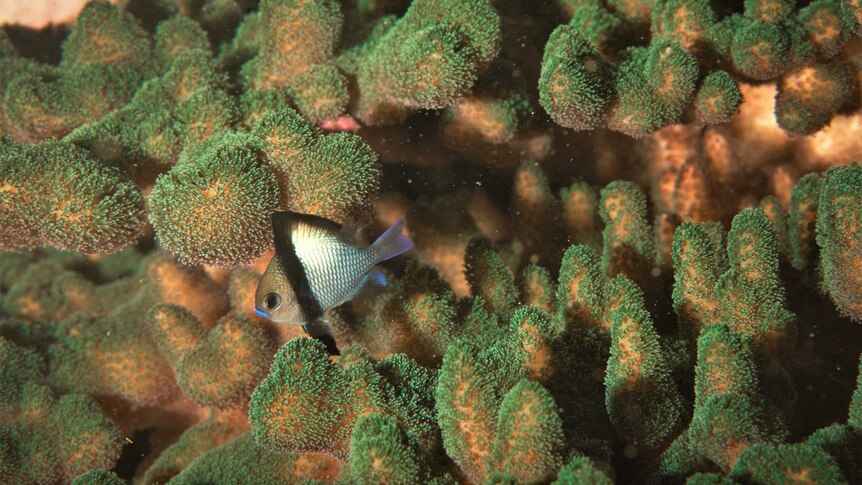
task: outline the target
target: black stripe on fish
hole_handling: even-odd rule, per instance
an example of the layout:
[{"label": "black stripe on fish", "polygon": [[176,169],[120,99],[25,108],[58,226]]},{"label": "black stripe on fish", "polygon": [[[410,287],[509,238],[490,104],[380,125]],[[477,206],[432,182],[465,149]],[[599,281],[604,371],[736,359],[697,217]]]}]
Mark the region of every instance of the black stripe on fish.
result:
[{"label": "black stripe on fish", "polygon": [[[291,236],[291,222],[304,215],[288,212],[276,212],[271,215],[274,230],[275,250],[283,266],[284,273],[287,277],[298,299],[300,309],[306,322],[310,322],[322,316],[324,311],[317,299],[313,294],[305,269],[298,257]],[[326,222],[331,222],[321,219]]]}]

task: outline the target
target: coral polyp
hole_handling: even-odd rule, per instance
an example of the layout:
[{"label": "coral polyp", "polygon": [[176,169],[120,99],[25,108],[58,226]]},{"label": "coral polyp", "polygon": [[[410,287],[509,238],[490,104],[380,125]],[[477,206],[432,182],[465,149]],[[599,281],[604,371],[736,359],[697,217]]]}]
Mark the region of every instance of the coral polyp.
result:
[{"label": "coral polyp", "polygon": [[[0,481],[4,484],[490,484],[700,484],[861,483],[862,472],[862,8],[858,0],[543,0],[532,2],[505,0],[67,0],[77,13],[59,24],[42,25],[16,5],[0,10]],[[277,233],[272,221],[290,216],[325,226],[326,238],[364,248],[396,224],[414,250],[376,265],[369,282],[342,305],[320,312],[303,273],[304,238]],[[266,316],[281,305],[321,315],[304,326],[277,323]],[[282,272],[277,293],[259,285],[265,272]]]}]

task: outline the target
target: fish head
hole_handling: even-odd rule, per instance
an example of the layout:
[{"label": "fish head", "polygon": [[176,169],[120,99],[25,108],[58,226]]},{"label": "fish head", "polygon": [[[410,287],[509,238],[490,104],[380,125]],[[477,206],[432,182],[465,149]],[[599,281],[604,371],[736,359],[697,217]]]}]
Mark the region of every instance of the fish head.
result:
[{"label": "fish head", "polygon": [[276,323],[297,324],[305,324],[306,319],[299,299],[279,257],[277,255],[272,258],[260,280],[255,295],[255,313]]}]

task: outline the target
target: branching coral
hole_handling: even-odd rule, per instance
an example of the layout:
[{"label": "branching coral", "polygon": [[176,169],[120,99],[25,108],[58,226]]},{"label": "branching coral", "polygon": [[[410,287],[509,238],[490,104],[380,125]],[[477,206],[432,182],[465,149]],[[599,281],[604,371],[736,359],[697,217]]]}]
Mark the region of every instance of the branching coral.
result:
[{"label": "branching coral", "polygon": [[[842,23],[840,8],[836,2],[817,1],[795,12],[792,2],[745,2],[744,14],[732,13],[719,16],[708,1],[683,2],[661,0],[642,10],[637,18],[651,22],[649,44],[623,47],[637,28],[613,2],[577,2],[571,5],[571,22],[556,29],[545,48],[539,88],[543,107],[556,122],[564,126],[580,130],[603,126],[636,137],[648,135],[665,126],[683,121],[707,124],[725,123],[737,111],[742,100],[737,82],[749,80],[763,81],[779,80],[778,123],[790,134],[811,134],[824,126],[849,98],[849,74],[839,54],[854,25]],[[716,65],[733,71],[715,70]]]},{"label": "branching coral", "polygon": [[0,155],[0,175],[3,189],[0,193],[0,216],[2,220],[2,245],[5,249],[28,248],[44,245],[87,252],[113,252],[134,241],[142,233],[143,213],[143,199],[140,191],[120,172],[97,161],[86,151],[67,143],[50,141],[37,145],[18,145],[3,139]]},{"label": "branching coral", "polygon": [[149,198],[149,217],[163,246],[189,263],[230,266],[249,262],[271,246],[272,239],[269,233],[269,215],[278,209],[278,188],[274,177],[260,161],[252,141],[242,137],[227,137],[215,143],[201,154],[197,160],[181,164],[158,179]]},{"label": "branching coral", "polygon": [[36,353],[0,338],[0,399],[4,418],[0,427],[0,450],[0,477],[6,483],[66,482],[91,469],[110,469],[120,456],[121,436],[115,424],[103,415],[96,402],[87,395],[75,393],[55,397],[51,389],[40,382],[44,380],[44,364]]},{"label": "branching coral", "polygon": [[183,484],[191,484],[208,483],[222,485],[248,481],[256,483],[300,483],[307,480],[313,480],[317,483],[334,483],[340,474],[343,465],[333,457],[314,453],[298,454],[277,454],[256,445],[250,432],[226,444],[209,451],[194,461],[178,475],[172,479],[170,483]]},{"label": "branching coral", "polygon": [[471,480],[482,482],[493,476],[504,477],[519,482],[536,482],[551,479],[564,460],[565,441],[558,409],[550,393],[538,383],[523,379],[526,369],[501,346],[480,351],[465,344],[456,343],[450,347],[444,360],[436,393],[440,425],[446,450]]},{"label": "branching coral", "polygon": [[862,234],[859,229],[862,213],[859,206],[862,199],[862,168],[858,164],[832,169],[824,175],[817,215],[817,241],[821,251],[821,265],[823,272],[824,287],[843,314],[857,320],[862,319],[862,280],[859,273],[856,269],[862,255]]},{"label": "branching coral", "polygon": [[[562,0],[528,1],[138,0],[89,3],[70,27],[37,32],[13,26],[0,31],[0,247],[31,252],[0,254],[0,412],[0,460],[0,481],[11,483],[418,483],[854,483],[862,480],[862,371],[859,362],[860,167],[862,41],[857,1]],[[332,356],[300,327],[271,323],[254,312],[253,296],[262,270],[272,254],[271,213],[282,210],[311,214],[379,233],[404,215],[415,253],[379,266],[388,283],[324,314],[342,355]]]},{"label": "branching coral", "polygon": [[205,405],[221,407],[230,407],[246,402],[255,386],[263,379],[275,349],[273,337],[267,333],[268,329],[243,316],[230,313],[218,320],[213,328],[208,330],[189,312],[178,305],[157,305],[149,311],[147,322],[150,331],[165,358],[173,367],[180,389],[191,398]]},{"label": "branching coral", "polygon": [[425,483],[455,483],[450,476],[434,476],[429,464],[415,439],[404,431],[394,418],[380,414],[371,414],[361,418],[354,429],[351,440],[350,469],[352,478],[361,484],[390,483],[394,484]]},{"label": "branching coral", "polygon": [[3,91],[3,110],[12,134],[20,140],[33,141],[62,136],[78,126],[97,119],[122,106],[129,101],[140,83],[152,74],[151,57],[152,49],[151,40],[134,17],[105,2],[96,1],[89,4],[80,14],[63,46],[63,56],[58,68],[35,66],[21,70],[17,76],[11,76]]},{"label": "branching coral", "polygon": [[208,451],[228,443],[248,432],[249,425],[244,409],[237,409],[222,411],[213,411],[209,418],[187,429],[177,441],[160,453],[158,457],[147,469],[143,477],[144,483],[164,483],[181,472],[199,457]]},{"label": "branching coral", "polygon": [[441,108],[450,105],[468,92],[478,76],[496,56],[500,42],[500,20],[490,3],[484,0],[434,2],[421,0],[412,3],[405,15],[397,21],[384,17],[363,45],[349,55],[356,57],[350,61],[357,68],[351,74],[355,76],[359,92],[357,115],[368,124],[392,123],[402,120],[410,110]]},{"label": "branching coral", "polygon": [[652,446],[665,439],[680,425],[684,414],[682,398],[671,378],[670,370],[662,351],[658,335],[652,325],[650,316],[642,307],[630,303],[621,305],[615,312],[610,329],[612,344],[605,382],[606,390],[606,403],[611,421],[627,442]]},{"label": "branching coral", "polygon": [[[365,358],[342,368],[330,361],[323,345],[313,339],[294,339],[279,350],[269,376],[257,387],[250,400],[250,418],[255,439],[259,444],[271,450],[290,453],[329,453],[337,457],[347,457],[349,453],[350,435],[360,416],[374,412],[379,412],[397,416],[426,447],[435,440],[430,397],[434,380],[426,369],[411,364],[409,360],[401,361],[389,359],[377,362]],[[416,380],[416,388],[404,389],[407,394],[399,394],[396,385],[406,379]],[[393,374],[394,382],[387,379],[390,368],[398,371]]]}]

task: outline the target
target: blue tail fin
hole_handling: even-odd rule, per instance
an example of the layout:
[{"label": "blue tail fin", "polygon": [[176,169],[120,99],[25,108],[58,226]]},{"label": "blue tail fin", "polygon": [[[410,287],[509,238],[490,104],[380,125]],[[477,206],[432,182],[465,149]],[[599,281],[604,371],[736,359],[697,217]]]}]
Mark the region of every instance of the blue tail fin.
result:
[{"label": "blue tail fin", "polygon": [[384,261],[393,258],[406,252],[413,248],[413,243],[405,236],[401,234],[404,222],[403,215],[399,220],[383,233],[370,247],[374,252],[377,262]]}]

